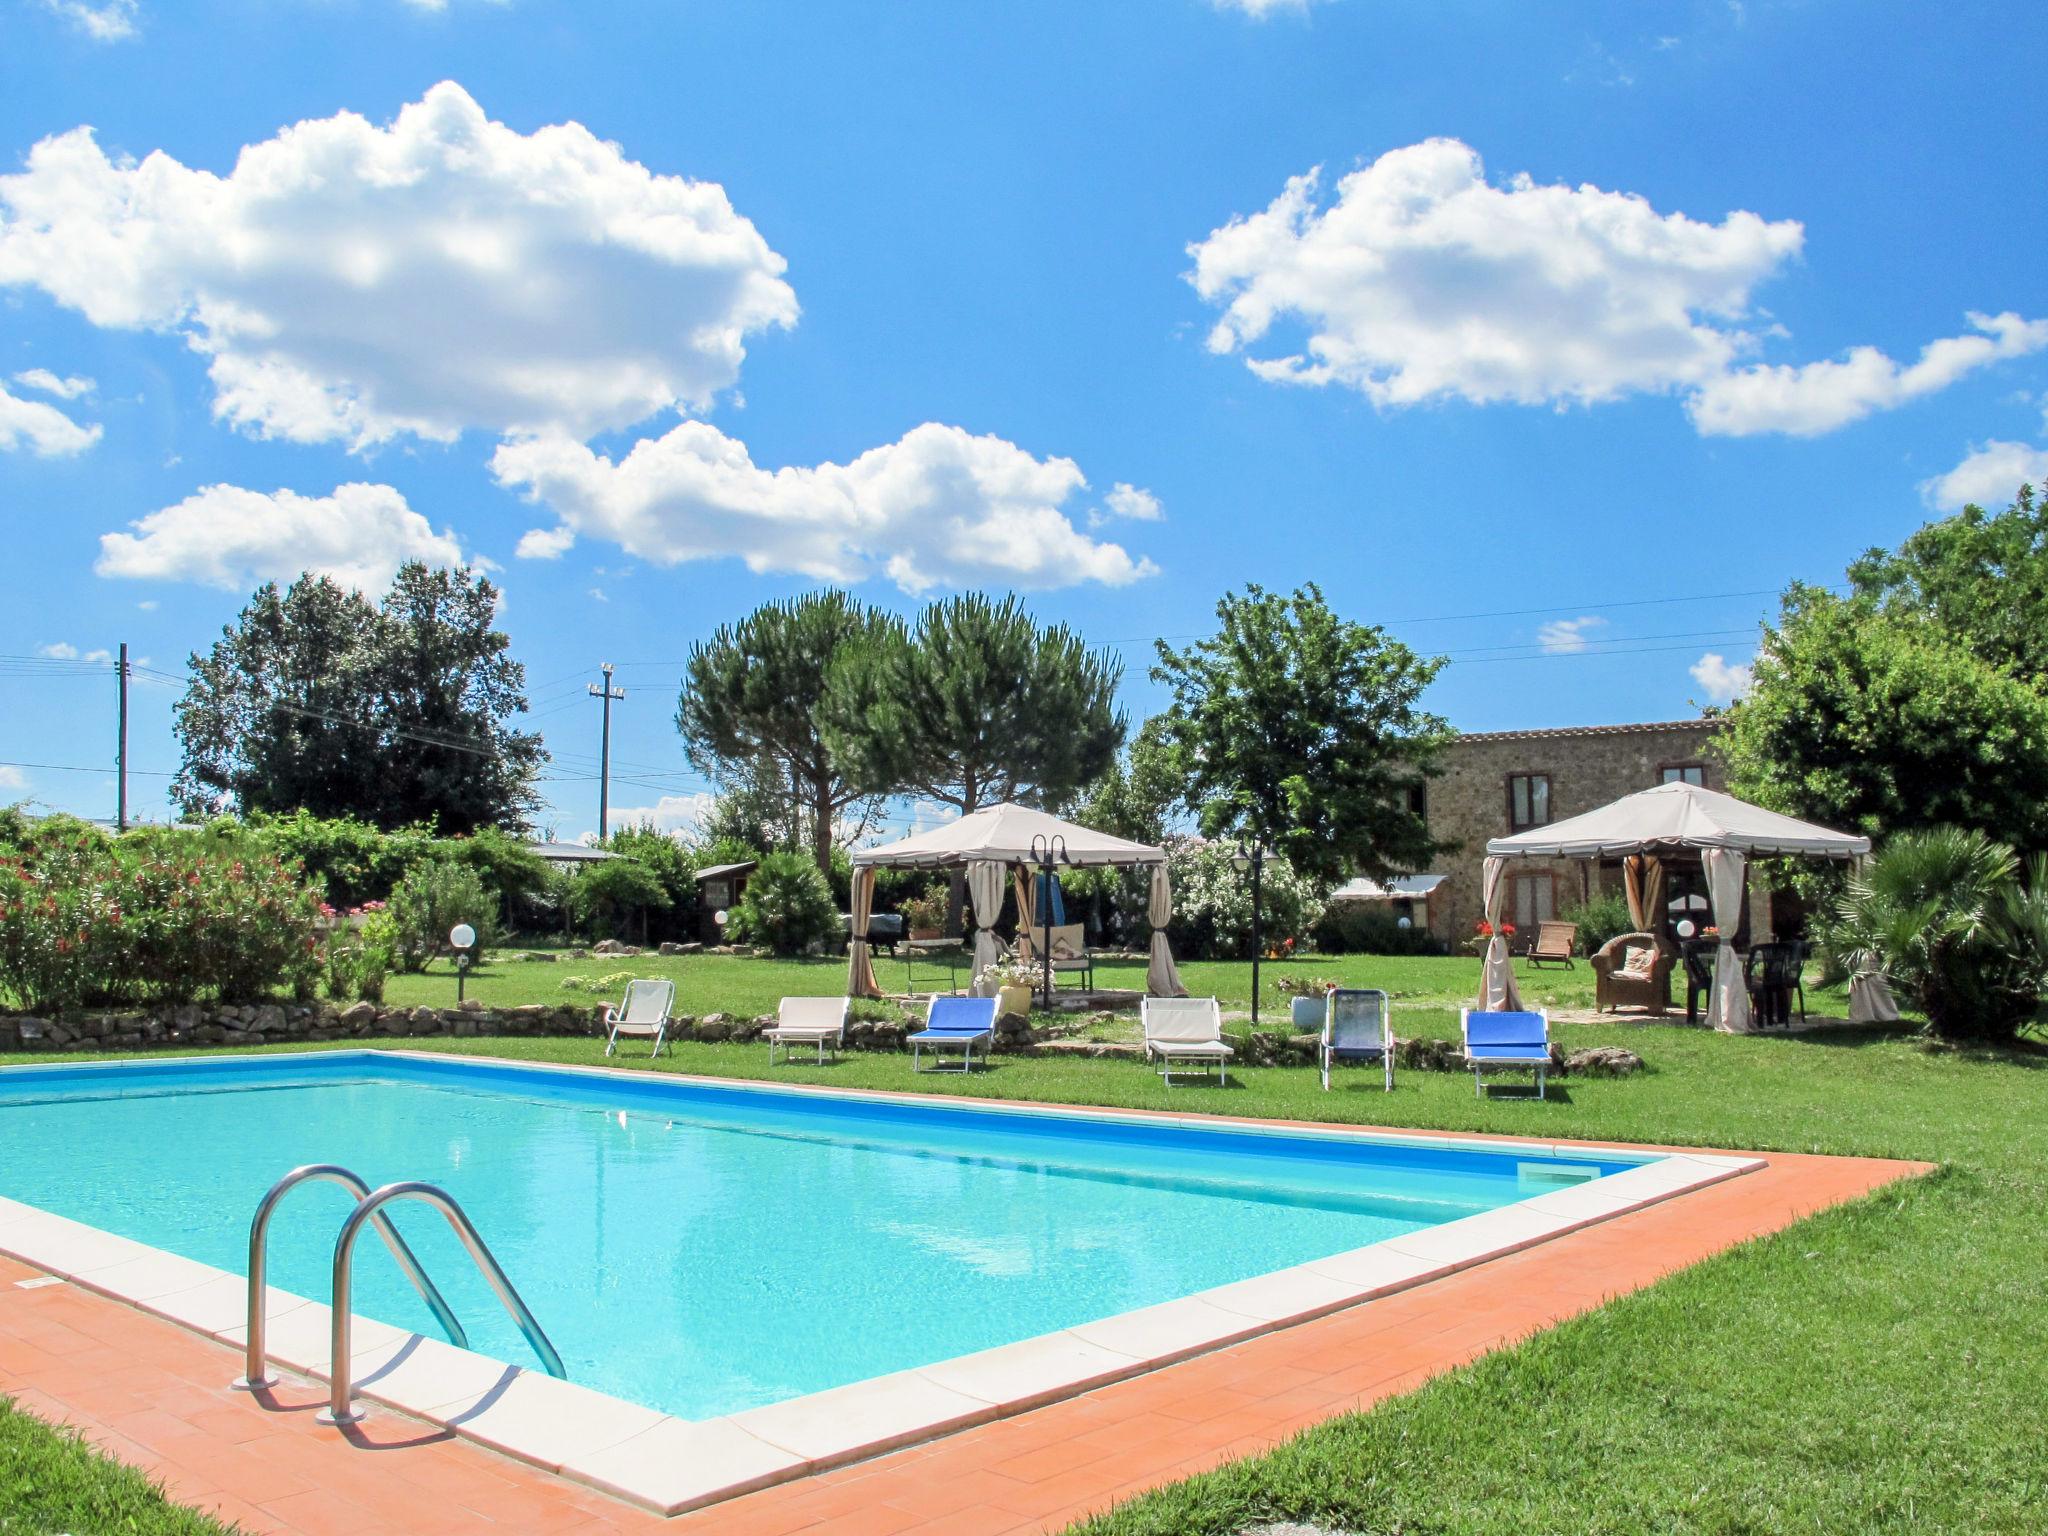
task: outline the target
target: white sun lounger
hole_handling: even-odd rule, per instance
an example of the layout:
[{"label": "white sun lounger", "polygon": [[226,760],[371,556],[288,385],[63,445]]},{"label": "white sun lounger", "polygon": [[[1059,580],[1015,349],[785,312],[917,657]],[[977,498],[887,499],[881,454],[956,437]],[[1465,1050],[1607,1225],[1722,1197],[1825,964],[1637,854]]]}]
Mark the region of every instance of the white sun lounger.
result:
[{"label": "white sun lounger", "polygon": [[1227,1063],[1234,1052],[1223,1039],[1220,1006],[1216,998],[1147,998],[1140,1004],[1146,1059],[1160,1062],[1160,1074],[1169,1087],[1175,1072],[1198,1066],[1206,1076],[1208,1068],[1215,1067],[1223,1084],[1227,1085]]},{"label": "white sun lounger", "polygon": [[791,1048],[797,1045],[816,1045],[818,1064],[823,1064],[828,1044],[836,1057],[844,1039],[844,1029],[850,1006],[850,998],[842,997],[785,997],[780,1001],[777,1024],[762,1034],[768,1042],[770,1064],[774,1064],[776,1047],[781,1045],[785,1064],[791,1059]]},{"label": "white sun lounger", "polygon": [[607,1057],[613,1054],[621,1037],[652,1038],[655,1043],[651,1055],[658,1055],[663,1048],[674,997],[674,982],[666,979],[640,979],[629,982],[620,1005],[607,1007],[603,1021],[608,1030]]}]

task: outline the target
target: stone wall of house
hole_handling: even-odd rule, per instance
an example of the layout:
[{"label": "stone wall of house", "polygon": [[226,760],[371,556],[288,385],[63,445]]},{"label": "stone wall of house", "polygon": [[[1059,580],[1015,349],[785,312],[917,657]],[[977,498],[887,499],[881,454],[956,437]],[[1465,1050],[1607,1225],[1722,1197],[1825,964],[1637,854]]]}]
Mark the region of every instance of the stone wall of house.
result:
[{"label": "stone wall of house", "polygon": [[[1510,834],[1509,778],[1519,774],[1545,774],[1550,780],[1550,819],[1557,822],[1662,782],[1664,768],[1698,764],[1706,788],[1726,789],[1724,766],[1709,749],[1720,722],[1704,719],[1652,724],[1466,734],[1446,754],[1446,773],[1428,787],[1427,814],[1432,835],[1453,845],[1432,867],[1448,877],[1430,899],[1430,926],[1457,954],[1482,918],[1481,871],[1486,841]],[[1620,872],[1585,860],[1528,860],[1510,866],[1509,877],[1551,877],[1554,912],[1561,914],[1601,888],[1620,889]],[[1511,885],[1506,909],[1511,917],[1515,909]]]}]

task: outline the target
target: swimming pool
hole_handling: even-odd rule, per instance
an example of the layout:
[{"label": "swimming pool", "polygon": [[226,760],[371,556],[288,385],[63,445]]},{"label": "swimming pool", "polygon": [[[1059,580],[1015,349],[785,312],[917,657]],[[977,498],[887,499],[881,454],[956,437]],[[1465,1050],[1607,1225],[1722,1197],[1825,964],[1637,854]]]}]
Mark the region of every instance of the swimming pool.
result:
[{"label": "swimming pool", "polygon": [[[1357,1134],[830,1091],[371,1051],[12,1069],[0,1074],[0,1196],[234,1275],[243,1273],[248,1222],[265,1189],[300,1163],[343,1163],[374,1185],[411,1178],[442,1185],[462,1203],[562,1355],[570,1382],[684,1422],[728,1418],[1053,1334],[1118,1349],[1091,1326],[1202,1294],[1228,1298],[1276,1271],[1303,1277],[1360,1253],[1406,1261],[1393,1268],[1420,1277],[1456,1233],[1510,1221],[1517,1243],[1637,1204],[1647,1191],[1681,1186],[1654,1154]],[[418,1208],[393,1207],[397,1222],[468,1328],[472,1351],[530,1366],[529,1350],[439,1219]],[[271,1226],[270,1284],[324,1299],[334,1236],[351,1202],[334,1187],[312,1185],[290,1197]],[[437,1333],[425,1307],[378,1244],[357,1247],[355,1313],[404,1330]],[[1246,1331],[1275,1309],[1239,1302]]]}]

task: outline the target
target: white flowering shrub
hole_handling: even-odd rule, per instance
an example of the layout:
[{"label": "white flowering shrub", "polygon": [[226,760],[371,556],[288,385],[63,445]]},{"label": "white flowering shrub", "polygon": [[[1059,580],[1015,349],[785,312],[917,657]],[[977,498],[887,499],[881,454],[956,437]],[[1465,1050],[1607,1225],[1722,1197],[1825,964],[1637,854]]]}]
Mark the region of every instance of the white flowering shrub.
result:
[{"label": "white flowering shrub", "polygon": [[[1174,916],[1168,931],[1177,954],[1187,958],[1250,958],[1252,914],[1250,871],[1239,872],[1232,861],[1232,846],[1226,843],[1184,839],[1169,848],[1169,871],[1173,889]],[[1264,860],[1261,882],[1262,935],[1269,950],[1308,947],[1309,934],[1322,915],[1325,905],[1321,888],[1297,872],[1283,856],[1269,853]]]}]

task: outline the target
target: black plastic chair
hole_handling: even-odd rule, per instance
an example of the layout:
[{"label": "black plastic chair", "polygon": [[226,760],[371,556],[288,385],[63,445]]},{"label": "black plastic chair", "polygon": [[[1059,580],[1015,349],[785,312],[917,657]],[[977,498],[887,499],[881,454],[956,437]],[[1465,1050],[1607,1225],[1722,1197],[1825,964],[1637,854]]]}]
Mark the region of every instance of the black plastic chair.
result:
[{"label": "black plastic chair", "polygon": [[1789,1026],[1795,996],[1800,1023],[1807,1022],[1803,991],[1803,963],[1806,957],[1806,944],[1796,941],[1781,941],[1753,946],[1747,958],[1745,973],[1746,984],[1759,1025]]},{"label": "black plastic chair", "polygon": [[1711,993],[1713,967],[1707,956],[1707,946],[1695,941],[1688,941],[1680,948],[1687,989],[1686,1013],[1688,1025],[1697,1023],[1700,1001]]}]

